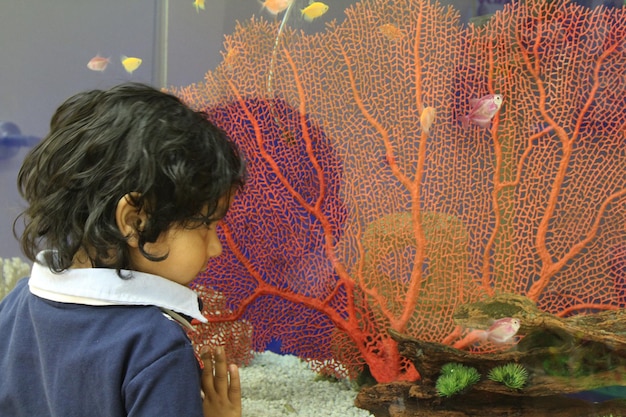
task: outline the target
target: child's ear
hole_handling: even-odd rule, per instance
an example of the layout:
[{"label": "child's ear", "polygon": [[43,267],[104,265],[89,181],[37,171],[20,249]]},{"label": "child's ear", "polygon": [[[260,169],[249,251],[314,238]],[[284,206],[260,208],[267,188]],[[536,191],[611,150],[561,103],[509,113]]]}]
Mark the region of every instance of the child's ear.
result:
[{"label": "child's ear", "polygon": [[118,202],[116,210],[116,222],[119,229],[123,236],[127,237],[128,244],[133,247],[138,247],[137,232],[142,230],[146,221],[145,214],[142,210],[133,205],[133,198],[132,194],[126,194]]}]

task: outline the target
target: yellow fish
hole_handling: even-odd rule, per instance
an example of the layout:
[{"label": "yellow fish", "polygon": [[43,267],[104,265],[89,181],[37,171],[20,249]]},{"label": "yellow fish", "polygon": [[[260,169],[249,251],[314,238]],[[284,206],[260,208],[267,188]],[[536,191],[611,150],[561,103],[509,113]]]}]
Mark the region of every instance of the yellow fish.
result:
[{"label": "yellow fish", "polygon": [[195,7],[198,14],[200,9],[205,10],[205,0],[194,0],[193,4]]},{"label": "yellow fish", "polygon": [[131,74],[142,64],[142,60],[141,58],[133,57],[128,57],[123,55],[121,58],[121,62],[125,69],[129,74]]},{"label": "yellow fish", "polygon": [[309,22],[325,14],[330,7],[322,2],[312,1],[305,9],[301,9],[301,13],[304,19]]}]

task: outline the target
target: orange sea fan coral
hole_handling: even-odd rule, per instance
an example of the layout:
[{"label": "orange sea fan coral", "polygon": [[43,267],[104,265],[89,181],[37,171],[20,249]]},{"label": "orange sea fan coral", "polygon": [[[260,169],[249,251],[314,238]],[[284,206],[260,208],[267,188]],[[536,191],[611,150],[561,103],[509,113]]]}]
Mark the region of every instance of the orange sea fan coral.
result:
[{"label": "orange sea fan coral", "polygon": [[[224,253],[195,284],[214,287],[224,294],[234,312],[230,319],[244,317],[253,324],[255,348],[262,349],[273,339],[281,339],[284,350],[312,361],[321,371],[355,374],[365,363],[378,382],[417,378],[415,370],[401,358],[385,329],[392,328],[421,339],[453,343],[459,334],[452,317],[455,307],[502,291],[526,295],[547,312],[562,315],[625,307],[626,178],[626,9],[591,9],[562,0],[532,0],[510,4],[481,27],[460,25],[458,11],[426,0],[364,1],[346,10],[345,22],[329,24],[323,33],[309,35],[286,28],[276,43],[277,26],[258,19],[242,24],[226,39],[225,50],[236,52],[201,83],[172,90],[195,107],[204,110],[237,141],[248,159],[251,171],[249,187],[236,200],[221,231],[225,244]],[[505,102],[489,128],[462,127],[457,118],[469,112],[469,99],[501,93]],[[420,116],[427,106],[437,111],[428,135],[420,129]],[[387,36],[380,27],[394,27],[402,36]]]}]

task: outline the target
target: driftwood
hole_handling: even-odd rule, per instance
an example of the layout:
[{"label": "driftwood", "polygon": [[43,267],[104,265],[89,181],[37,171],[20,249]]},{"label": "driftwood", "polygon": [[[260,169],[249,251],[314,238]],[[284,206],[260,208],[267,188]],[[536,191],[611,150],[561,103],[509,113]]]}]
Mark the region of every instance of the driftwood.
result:
[{"label": "driftwood", "polygon": [[[610,310],[588,315],[579,315],[567,318],[562,318],[539,310],[531,300],[521,295],[509,294],[502,294],[485,301],[461,306],[455,313],[454,318],[455,322],[462,326],[470,328],[487,328],[493,318],[510,317],[520,318],[521,323],[520,334],[529,336],[532,334],[545,336],[550,333],[563,338],[563,343],[588,342],[597,342],[614,350],[626,351],[626,309]],[[531,342],[527,340],[517,347],[522,348],[537,343],[537,339]]]},{"label": "driftwood", "polygon": [[[520,319],[522,324],[519,334],[524,336],[521,341],[507,350],[498,353],[478,354],[456,349],[446,345],[414,339],[390,330],[391,337],[397,342],[401,355],[411,360],[422,378],[414,383],[402,382],[378,385],[362,389],[357,398],[357,406],[369,410],[378,417],[431,416],[583,416],[626,415],[626,400],[613,400],[599,405],[563,396],[602,387],[620,385],[626,386],[626,311],[617,310],[563,319],[540,311],[530,300],[518,295],[501,295],[486,301],[462,306],[454,316],[458,324],[471,328],[486,328],[494,318],[513,317]],[[481,380],[467,391],[449,398],[442,398],[434,388],[443,365],[452,362],[476,368],[482,376]],[[528,382],[521,390],[514,390],[488,379],[487,375],[492,368],[512,362],[523,365],[529,372]]]},{"label": "driftwood", "polygon": [[420,398],[414,390],[417,385],[405,382],[381,384],[361,390],[355,402],[358,407],[368,410],[377,417],[513,417],[602,417],[607,416],[620,417],[626,415],[626,403],[622,400],[615,400],[594,404],[581,400],[558,396],[528,397],[513,397],[506,395],[474,390],[460,396],[444,399],[440,397]]}]

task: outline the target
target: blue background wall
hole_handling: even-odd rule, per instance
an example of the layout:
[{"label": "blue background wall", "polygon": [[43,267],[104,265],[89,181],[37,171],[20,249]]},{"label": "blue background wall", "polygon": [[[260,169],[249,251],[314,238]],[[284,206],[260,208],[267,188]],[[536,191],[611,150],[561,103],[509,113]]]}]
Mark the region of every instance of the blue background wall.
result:
[{"label": "blue background wall", "polygon": [[[50,117],[58,105],[70,95],[85,89],[104,88],[129,80],[147,83],[160,87],[168,85],[185,85],[202,80],[206,71],[215,67],[219,62],[224,33],[232,32],[237,18],[246,18],[244,11],[233,7],[227,14],[225,1],[207,1],[207,10],[197,13],[191,0],[110,0],[100,1],[58,0],[34,3],[15,0],[0,0],[0,121],[16,122],[23,134],[42,137],[46,134]],[[22,206],[15,187],[16,174],[27,150],[22,148],[17,155],[9,159],[0,160],[0,257],[20,256],[19,247],[11,232],[13,219],[21,210]],[[104,73],[90,71],[85,65],[97,53],[112,60]],[[120,55],[135,56],[143,59],[142,66],[131,75],[125,72],[120,61]],[[242,8],[247,2],[231,0],[230,5]]]}]

